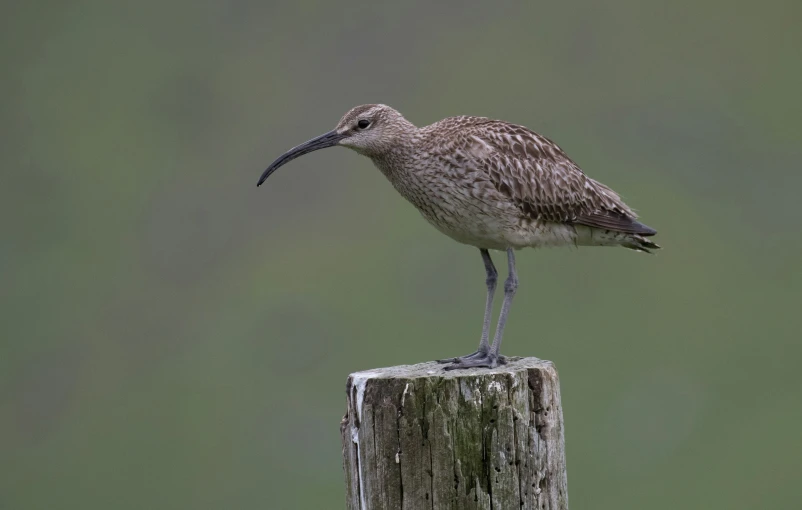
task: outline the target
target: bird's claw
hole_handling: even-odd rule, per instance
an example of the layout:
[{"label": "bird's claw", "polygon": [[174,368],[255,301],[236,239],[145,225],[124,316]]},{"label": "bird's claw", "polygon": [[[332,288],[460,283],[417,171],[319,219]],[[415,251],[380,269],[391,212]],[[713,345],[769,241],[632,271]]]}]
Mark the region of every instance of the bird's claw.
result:
[{"label": "bird's claw", "polygon": [[487,357],[489,351],[485,350],[478,350],[475,352],[464,356],[435,360],[435,361],[442,364],[455,363],[459,362],[460,360],[464,360],[473,359],[479,357]]}]

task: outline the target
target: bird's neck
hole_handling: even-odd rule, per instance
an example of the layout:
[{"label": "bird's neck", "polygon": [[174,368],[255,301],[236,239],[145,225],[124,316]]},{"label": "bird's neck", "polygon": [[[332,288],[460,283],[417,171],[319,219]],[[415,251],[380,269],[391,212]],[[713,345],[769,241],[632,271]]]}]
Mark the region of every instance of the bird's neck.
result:
[{"label": "bird's neck", "polygon": [[419,129],[407,121],[407,125],[396,131],[386,145],[374,153],[365,153],[385,175],[392,180],[407,169],[415,152],[420,140],[420,136]]},{"label": "bird's neck", "polygon": [[372,161],[382,172],[386,177],[392,181],[403,178],[405,174],[411,170],[412,157],[415,150],[415,141],[413,137],[409,139],[405,139],[402,143],[396,144],[393,147],[374,155],[369,156]]}]

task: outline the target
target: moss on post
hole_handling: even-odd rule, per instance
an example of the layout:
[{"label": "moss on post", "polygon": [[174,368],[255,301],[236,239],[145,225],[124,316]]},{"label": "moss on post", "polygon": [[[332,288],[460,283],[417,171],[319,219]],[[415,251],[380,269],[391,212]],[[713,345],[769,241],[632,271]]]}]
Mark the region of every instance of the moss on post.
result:
[{"label": "moss on post", "polygon": [[349,510],[410,509],[501,509],[564,510],[568,508],[562,413],[557,372],[551,362],[530,358],[511,358],[508,364],[493,370],[475,369],[446,372],[436,363],[384,368],[350,374],[347,383],[347,410],[341,428]]}]

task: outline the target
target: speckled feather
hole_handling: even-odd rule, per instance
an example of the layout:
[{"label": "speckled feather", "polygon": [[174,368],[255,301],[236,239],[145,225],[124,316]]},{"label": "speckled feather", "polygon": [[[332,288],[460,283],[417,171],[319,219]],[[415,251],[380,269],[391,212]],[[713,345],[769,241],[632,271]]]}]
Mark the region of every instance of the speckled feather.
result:
[{"label": "speckled feather", "polygon": [[644,234],[655,233],[648,229],[631,225],[636,215],[611,189],[587,177],[575,163],[552,141],[522,126],[485,118],[464,116],[447,118],[427,128],[439,138],[452,142],[441,145],[440,157],[465,158],[464,163],[485,170],[484,174],[498,191],[510,199],[531,219],[563,223],[574,223],[605,228],[613,227],[625,232]]}]

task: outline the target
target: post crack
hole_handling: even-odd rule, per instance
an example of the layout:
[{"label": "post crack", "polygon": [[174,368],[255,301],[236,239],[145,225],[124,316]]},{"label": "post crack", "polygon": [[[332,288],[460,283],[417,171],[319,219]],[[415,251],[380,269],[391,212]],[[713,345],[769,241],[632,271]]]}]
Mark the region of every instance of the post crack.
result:
[{"label": "post crack", "polygon": [[399,478],[400,500],[401,508],[403,508],[404,494],[403,471],[401,453],[402,455],[401,444],[401,421],[404,415],[403,412],[403,406],[404,400],[402,395],[401,405],[398,410],[396,422],[397,441],[398,441],[396,456],[396,462],[399,472]]}]

